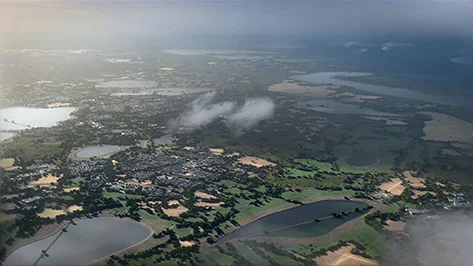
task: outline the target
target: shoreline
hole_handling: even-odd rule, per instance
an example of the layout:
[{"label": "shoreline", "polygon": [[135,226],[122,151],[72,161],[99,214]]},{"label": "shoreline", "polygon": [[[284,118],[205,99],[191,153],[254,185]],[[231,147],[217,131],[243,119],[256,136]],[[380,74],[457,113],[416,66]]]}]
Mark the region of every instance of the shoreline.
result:
[{"label": "shoreline", "polygon": [[[140,224],[146,228],[150,231],[150,234],[144,239],[139,242],[127,247],[123,249],[107,255],[94,261],[88,263],[85,265],[89,265],[91,264],[99,261],[105,258],[115,254],[126,250],[142,243],[151,237],[153,233],[153,231],[151,228],[140,222],[138,222],[129,218],[121,218],[106,216],[100,216],[95,218],[92,218],[82,217],[78,219],[73,220],[74,222],[82,220],[101,218],[107,218],[117,220],[124,220],[130,222],[136,222]],[[34,240],[33,241],[24,243],[16,247],[12,250],[6,253],[5,257],[4,258],[1,262],[3,263],[13,252],[23,247],[40,241],[50,237],[53,236],[59,232],[65,227],[72,223],[69,222],[64,223],[60,225],[60,227],[53,232],[51,233]]]},{"label": "shoreline", "polygon": [[[111,144],[111,145],[106,144],[104,145],[96,145],[84,147],[77,148],[73,148],[70,152],[68,156],[69,158],[73,160],[80,161],[88,160],[93,157],[102,158],[107,158],[116,153],[127,149],[132,146],[125,146],[115,145]],[[84,150],[89,148],[100,147],[104,147],[107,146],[116,146],[119,148],[115,151],[113,151],[106,153],[105,153],[99,156],[81,157],[77,156],[80,152]]]},{"label": "shoreline", "polygon": [[[373,209],[379,209],[378,204],[372,204],[376,202],[370,200],[364,199],[354,199],[346,200],[344,196],[323,196],[314,201],[307,200],[303,201],[304,205],[300,205],[292,207],[286,208],[272,212],[268,214],[259,215],[256,219],[253,219],[249,222],[243,222],[239,227],[225,235],[216,240],[216,244],[219,244],[232,241],[237,239],[230,240],[223,242],[218,243],[221,239],[243,228],[248,225],[257,221],[263,218],[273,215],[277,213],[286,211],[306,205],[319,202],[335,200],[343,200],[347,201],[360,202],[370,206],[370,205],[374,207]],[[328,234],[333,231],[347,223],[353,220],[356,220],[358,217],[350,220],[333,229],[333,230],[327,233]],[[361,218],[371,211],[369,211],[360,216]],[[251,238],[258,238],[258,236],[250,237]],[[316,237],[321,237],[325,235],[323,235]]]}]

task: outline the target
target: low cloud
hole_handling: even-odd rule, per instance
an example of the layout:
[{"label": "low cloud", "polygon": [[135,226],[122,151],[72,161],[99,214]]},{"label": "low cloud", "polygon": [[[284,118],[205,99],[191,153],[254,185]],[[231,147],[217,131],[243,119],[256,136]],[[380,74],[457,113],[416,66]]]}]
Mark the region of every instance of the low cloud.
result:
[{"label": "low cloud", "polygon": [[274,104],[270,99],[265,98],[248,99],[239,110],[228,117],[229,124],[237,129],[238,133],[244,130],[255,126],[259,122],[266,119],[272,117],[275,108]]},{"label": "low cloud", "polygon": [[352,42],[346,42],[344,45],[345,48],[348,48],[352,50],[353,51],[363,53],[367,52],[369,50],[366,47],[371,45],[364,44],[359,42],[350,41]]},{"label": "low cloud", "polygon": [[216,96],[216,92],[209,92],[201,95],[191,103],[191,108],[187,111],[182,114],[175,120],[171,122],[171,127],[182,127],[195,128],[209,124],[220,116],[228,114],[234,110],[235,104],[231,102],[211,103]]},{"label": "low cloud", "polygon": [[398,49],[409,48],[413,47],[413,44],[409,43],[397,42],[385,42],[381,47],[382,50],[385,51],[390,51]]},{"label": "low cloud", "polygon": [[344,45],[344,47],[348,48],[352,48],[361,46],[363,45],[359,42],[346,42]]},{"label": "low cloud", "polygon": [[387,261],[382,265],[467,265],[471,265],[473,258],[473,254],[470,249],[473,245],[473,222],[468,216],[460,213],[451,212],[447,214],[435,215],[429,216],[433,219],[419,220],[411,220],[407,230],[408,236],[402,240],[396,241],[392,239],[386,243],[382,250],[381,256]]},{"label": "low cloud", "polygon": [[209,92],[201,95],[190,104],[190,108],[170,123],[171,128],[183,127],[190,128],[197,128],[211,123],[220,117],[224,117],[227,118],[227,125],[233,128],[239,133],[254,126],[261,121],[272,117],[275,108],[274,104],[270,99],[264,98],[254,98],[246,100],[239,108],[236,103],[227,101],[214,103],[216,92]]}]

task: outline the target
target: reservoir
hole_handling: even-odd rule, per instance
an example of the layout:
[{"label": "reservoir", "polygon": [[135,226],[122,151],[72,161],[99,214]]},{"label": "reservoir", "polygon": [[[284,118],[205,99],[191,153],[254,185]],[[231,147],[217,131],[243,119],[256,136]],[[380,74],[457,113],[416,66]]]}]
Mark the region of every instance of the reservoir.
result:
[{"label": "reservoir", "polygon": [[46,238],[19,248],[12,252],[6,259],[3,265],[32,265],[48,247],[52,242],[52,245],[47,252],[48,256],[40,259],[37,265],[85,265],[109,255],[134,245],[145,239],[150,235],[152,231],[138,222],[108,217],[102,217],[93,219],[84,219],[75,221],[76,225],[71,224],[67,228],[67,232],[62,233],[53,244],[53,241],[60,234],[61,230]]},{"label": "reservoir", "polygon": [[82,158],[99,157],[105,156],[120,150],[120,147],[115,145],[106,145],[102,146],[95,146],[87,147],[79,151],[76,155],[78,158]]},{"label": "reservoir", "polygon": [[4,132],[0,132],[0,141],[4,141],[14,136],[14,134],[12,133]]},{"label": "reservoir", "polygon": [[58,122],[67,120],[70,118],[70,114],[76,109],[72,107],[50,108],[39,108],[17,107],[6,108],[0,109],[0,128],[3,130],[22,130],[31,128],[42,127],[50,127],[55,126]]},{"label": "reservoir", "polygon": [[100,88],[152,88],[156,86],[156,82],[152,81],[140,80],[120,80],[118,81],[114,81],[102,82],[96,85],[95,87]]},{"label": "reservoir", "polygon": [[439,96],[427,94],[407,89],[391,87],[379,85],[374,85],[358,82],[340,79],[343,77],[360,77],[373,75],[372,73],[360,72],[319,72],[305,75],[301,75],[293,77],[294,79],[308,82],[316,84],[330,84],[354,88],[363,91],[373,93],[380,95],[390,96],[415,100],[437,103],[448,104],[465,104],[472,103],[460,98],[453,97]]},{"label": "reservoir", "polygon": [[[249,224],[244,226],[225,236],[219,239],[218,242],[225,242],[233,239],[258,236],[271,237],[316,237],[327,233],[350,220],[363,215],[363,212],[353,212],[357,208],[362,209],[368,205],[361,202],[344,200],[327,200],[309,204],[275,213],[261,218]],[[337,218],[333,217],[332,213],[343,212],[352,212]],[[313,221],[316,219],[320,219],[320,221]]]}]

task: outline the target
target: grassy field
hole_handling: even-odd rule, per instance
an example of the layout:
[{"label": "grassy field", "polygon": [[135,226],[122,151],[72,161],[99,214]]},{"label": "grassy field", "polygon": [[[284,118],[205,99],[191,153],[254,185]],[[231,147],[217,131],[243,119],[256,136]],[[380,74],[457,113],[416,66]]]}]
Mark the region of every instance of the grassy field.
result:
[{"label": "grassy field", "polygon": [[49,156],[55,156],[60,155],[63,151],[61,147],[60,148],[61,142],[53,137],[34,138],[26,137],[18,140],[9,144],[5,150],[9,157],[16,157],[21,156],[23,159],[28,160],[38,159]]},{"label": "grassy field", "polygon": [[334,190],[336,191],[330,190],[303,190],[300,192],[286,192],[282,194],[283,198],[293,200],[301,201],[317,199],[317,197],[343,196],[352,197],[355,192],[351,190]]},{"label": "grassy field", "polygon": [[257,206],[245,204],[245,201],[249,203],[249,201],[239,199],[239,201],[242,200],[241,205],[237,205],[236,208],[240,211],[236,216],[236,220],[240,222],[242,220],[249,217],[250,216],[259,214],[264,215],[266,211],[270,210],[271,208],[275,208],[279,206],[287,205],[288,203],[282,199],[272,198],[269,202],[265,202],[262,206],[257,207]]},{"label": "grassy field", "polygon": [[242,255],[244,258],[253,263],[253,265],[269,265],[268,261],[263,258],[259,255],[254,252],[251,248],[244,244],[239,242],[235,242],[234,245],[240,255]]},{"label": "grassy field", "polygon": [[193,229],[189,227],[185,227],[187,228],[176,228],[172,229],[176,232],[176,236],[177,234],[178,238],[181,238],[187,236],[193,233]]},{"label": "grassy field", "polygon": [[453,142],[455,141],[458,142],[473,143],[473,124],[448,115],[439,113],[431,112],[420,112],[421,114],[429,116],[433,119],[425,122],[425,126],[423,130],[425,134],[424,140],[442,141]]},{"label": "grassy field", "polygon": [[334,171],[332,168],[331,164],[327,162],[321,162],[313,159],[299,158],[298,159],[294,159],[294,161],[303,165],[310,167],[317,167],[319,171],[330,173],[337,173],[337,171]]},{"label": "grassy field", "polygon": [[205,261],[200,265],[206,265],[213,264],[228,265],[232,265],[234,258],[228,255],[221,253],[218,249],[214,247],[209,247],[211,248],[205,248],[201,249],[201,253],[203,258]]}]

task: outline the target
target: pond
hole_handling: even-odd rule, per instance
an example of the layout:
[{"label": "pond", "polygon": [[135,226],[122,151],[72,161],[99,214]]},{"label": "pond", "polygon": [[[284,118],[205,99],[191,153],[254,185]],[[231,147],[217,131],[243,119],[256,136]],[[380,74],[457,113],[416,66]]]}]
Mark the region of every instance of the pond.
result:
[{"label": "pond", "polygon": [[137,80],[120,80],[118,81],[114,81],[102,82],[95,85],[95,87],[100,88],[152,88],[156,86],[156,82],[155,81]]},{"label": "pond", "polygon": [[373,155],[372,155],[365,153],[357,153],[350,155],[350,156],[346,161],[350,166],[361,167],[366,166],[370,166],[378,163],[379,162],[379,158]]},{"label": "pond", "polygon": [[70,118],[70,114],[76,109],[72,107],[50,108],[40,108],[18,107],[12,107],[0,109],[0,129],[5,130],[23,130],[31,128],[42,127],[50,127],[55,126],[58,122],[67,120]]},{"label": "pond", "polygon": [[391,117],[395,117],[406,116],[403,114],[396,114],[377,111],[369,108],[363,108],[359,106],[351,104],[344,103],[323,99],[313,99],[315,100],[304,101],[297,104],[297,107],[302,108],[310,109],[315,111],[336,114],[350,114],[363,115],[374,116]]},{"label": "pond", "polygon": [[36,260],[41,256],[42,250],[46,250],[51,243],[52,245],[47,253],[50,257],[41,258],[36,265],[85,265],[109,255],[134,245],[145,239],[150,235],[152,231],[138,222],[107,217],[102,217],[93,219],[84,219],[75,221],[76,225],[71,225],[67,227],[67,232],[61,234],[61,230],[46,238],[21,247],[12,252],[6,259],[3,265],[33,265]]},{"label": "pond", "polygon": [[294,79],[309,82],[316,84],[334,84],[334,85],[350,87],[363,91],[377,94],[423,101],[436,103],[451,104],[469,104],[471,102],[455,97],[437,96],[419,92],[412,90],[378,85],[374,85],[358,82],[340,79],[344,77],[360,77],[373,75],[372,73],[358,72],[319,72],[305,75],[301,75],[293,77]]},{"label": "pond", "polygon": [[120,150],[120,146],[112,145],[105,145],[103,146],[95,146],[87,147],[83,149],[76,153],[77,158],[83,158],[98,157],[105,156]]},{"label": "pond", "polygon": [[[352,212],[357,208],[361,209],[368,206],[362,202],[343,200],[327,200],[309,204],[268,215],[240,228],[233,232],[219,239],[217,242],[225,242],[233,239],[258,236],[281,237],[316,237],[327,233],[350,220],[363,215],[363,212]],[[332,216],[332,213],[343,212],[349,212],[349,214],[336,218]],[[320,219],[320,221],[315,221],[315,219]]]},{"label": "pond", "polygon": [[121,92],[113,93],[110,95],[115,96],[141,96],[157,94],[158,95],[173,96],[185,94],[189,94],[198,93],[215,90],[214,88],[160,88],[156,89],[146,89],[128,92]]}]

